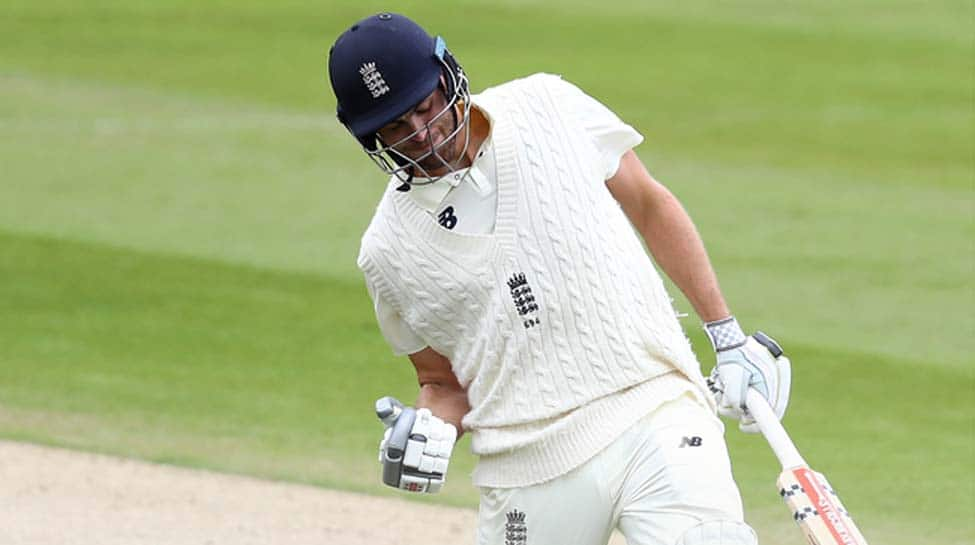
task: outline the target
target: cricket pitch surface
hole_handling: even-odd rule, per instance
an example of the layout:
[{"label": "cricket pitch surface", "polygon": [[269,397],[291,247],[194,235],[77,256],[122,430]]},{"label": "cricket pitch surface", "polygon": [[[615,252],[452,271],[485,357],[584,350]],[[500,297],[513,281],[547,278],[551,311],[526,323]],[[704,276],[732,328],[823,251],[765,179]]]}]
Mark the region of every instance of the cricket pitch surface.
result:
[{"label": "cricket pitch surface", "polygon": [[[304,485],[276,482],[7,441],[0,441],[0,543],[7,545],[259,545],[426,545],[430,544],[461,545],[474,544],[475,511],[328,490]],[[616,534],[610,545],[624,545]]]}]

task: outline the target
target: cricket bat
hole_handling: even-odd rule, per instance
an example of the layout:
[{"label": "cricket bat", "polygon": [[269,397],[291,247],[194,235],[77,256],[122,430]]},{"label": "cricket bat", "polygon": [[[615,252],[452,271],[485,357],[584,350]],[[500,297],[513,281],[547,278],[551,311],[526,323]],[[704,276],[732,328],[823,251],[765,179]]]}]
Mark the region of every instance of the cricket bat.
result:
[{"label": "cricket bat", "polygon": [[752,388],[747,394],[747,407],[781,464],[783,469],[777,480],[779,492],[810,545],[868,545],[838,496],[822,474],[811,469],[799,452],[764,397]]}]

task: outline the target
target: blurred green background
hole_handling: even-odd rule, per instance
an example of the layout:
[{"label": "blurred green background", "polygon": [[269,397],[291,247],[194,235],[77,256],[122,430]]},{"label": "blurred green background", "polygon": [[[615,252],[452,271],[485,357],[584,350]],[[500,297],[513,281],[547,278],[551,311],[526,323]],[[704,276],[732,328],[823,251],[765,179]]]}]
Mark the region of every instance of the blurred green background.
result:
[{"label": "blurred green background", "polygon": [[[355,262],[358,242],[385,181],[337,123],[324,69],[327,47],[346,26],[389,5],[372,1],[7,1],[0,8],[0,274],[0,437],[385,495],[374,459],[381,427],[370,413],[378,395],[415,396],[415,380],[407,359],[392,357],[379,335]],[[652,172],[680,197],[699,225],[732,308],[747,327],[764,329],[779,339],[794,359],[794,393],[786,423],[809,461],[828,475],[872,544],[975,544],[975,409],[973,281],[975,277],[975,150],[973,4],[963,1],[636,1],[466,0],[454,2],[397,2],[395,8],[444,36],[471,76],[474,91],[539,70],[561,74],[607,104],[648,137],[637,150]],[[774,490],[775,460],[762,440],[729,428],[728,438],[748,517],[766,543],[803,543]],[[466,438],[444,495],[419,500],[476,506]],[[693,315],[683,321],[707,371],[712,359]]]}]

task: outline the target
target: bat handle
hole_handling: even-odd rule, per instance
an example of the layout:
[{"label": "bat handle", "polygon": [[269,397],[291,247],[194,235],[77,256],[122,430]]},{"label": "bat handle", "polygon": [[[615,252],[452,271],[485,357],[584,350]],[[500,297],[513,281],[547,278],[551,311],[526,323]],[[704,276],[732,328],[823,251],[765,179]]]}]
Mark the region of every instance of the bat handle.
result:
[{"label": "bat handle", "polygon": [[746,402],[748,411],[756,421],[764,436],[784,469],[789,469],[801,466],[808,466],[765,398],[757,390],[749,389]]}]

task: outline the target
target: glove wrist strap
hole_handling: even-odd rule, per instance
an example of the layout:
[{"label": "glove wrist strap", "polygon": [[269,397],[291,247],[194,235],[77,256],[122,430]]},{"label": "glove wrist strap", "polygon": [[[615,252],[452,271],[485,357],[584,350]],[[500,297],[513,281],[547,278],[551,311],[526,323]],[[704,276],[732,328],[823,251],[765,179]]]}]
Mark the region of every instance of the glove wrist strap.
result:
[{"label": "glove wrist strap", "polygon": [[724,319],[705,323],[704,328],[713,347],[716,353],[740,347],[745,344],[747,338],[734,316],[730,316]]}]

